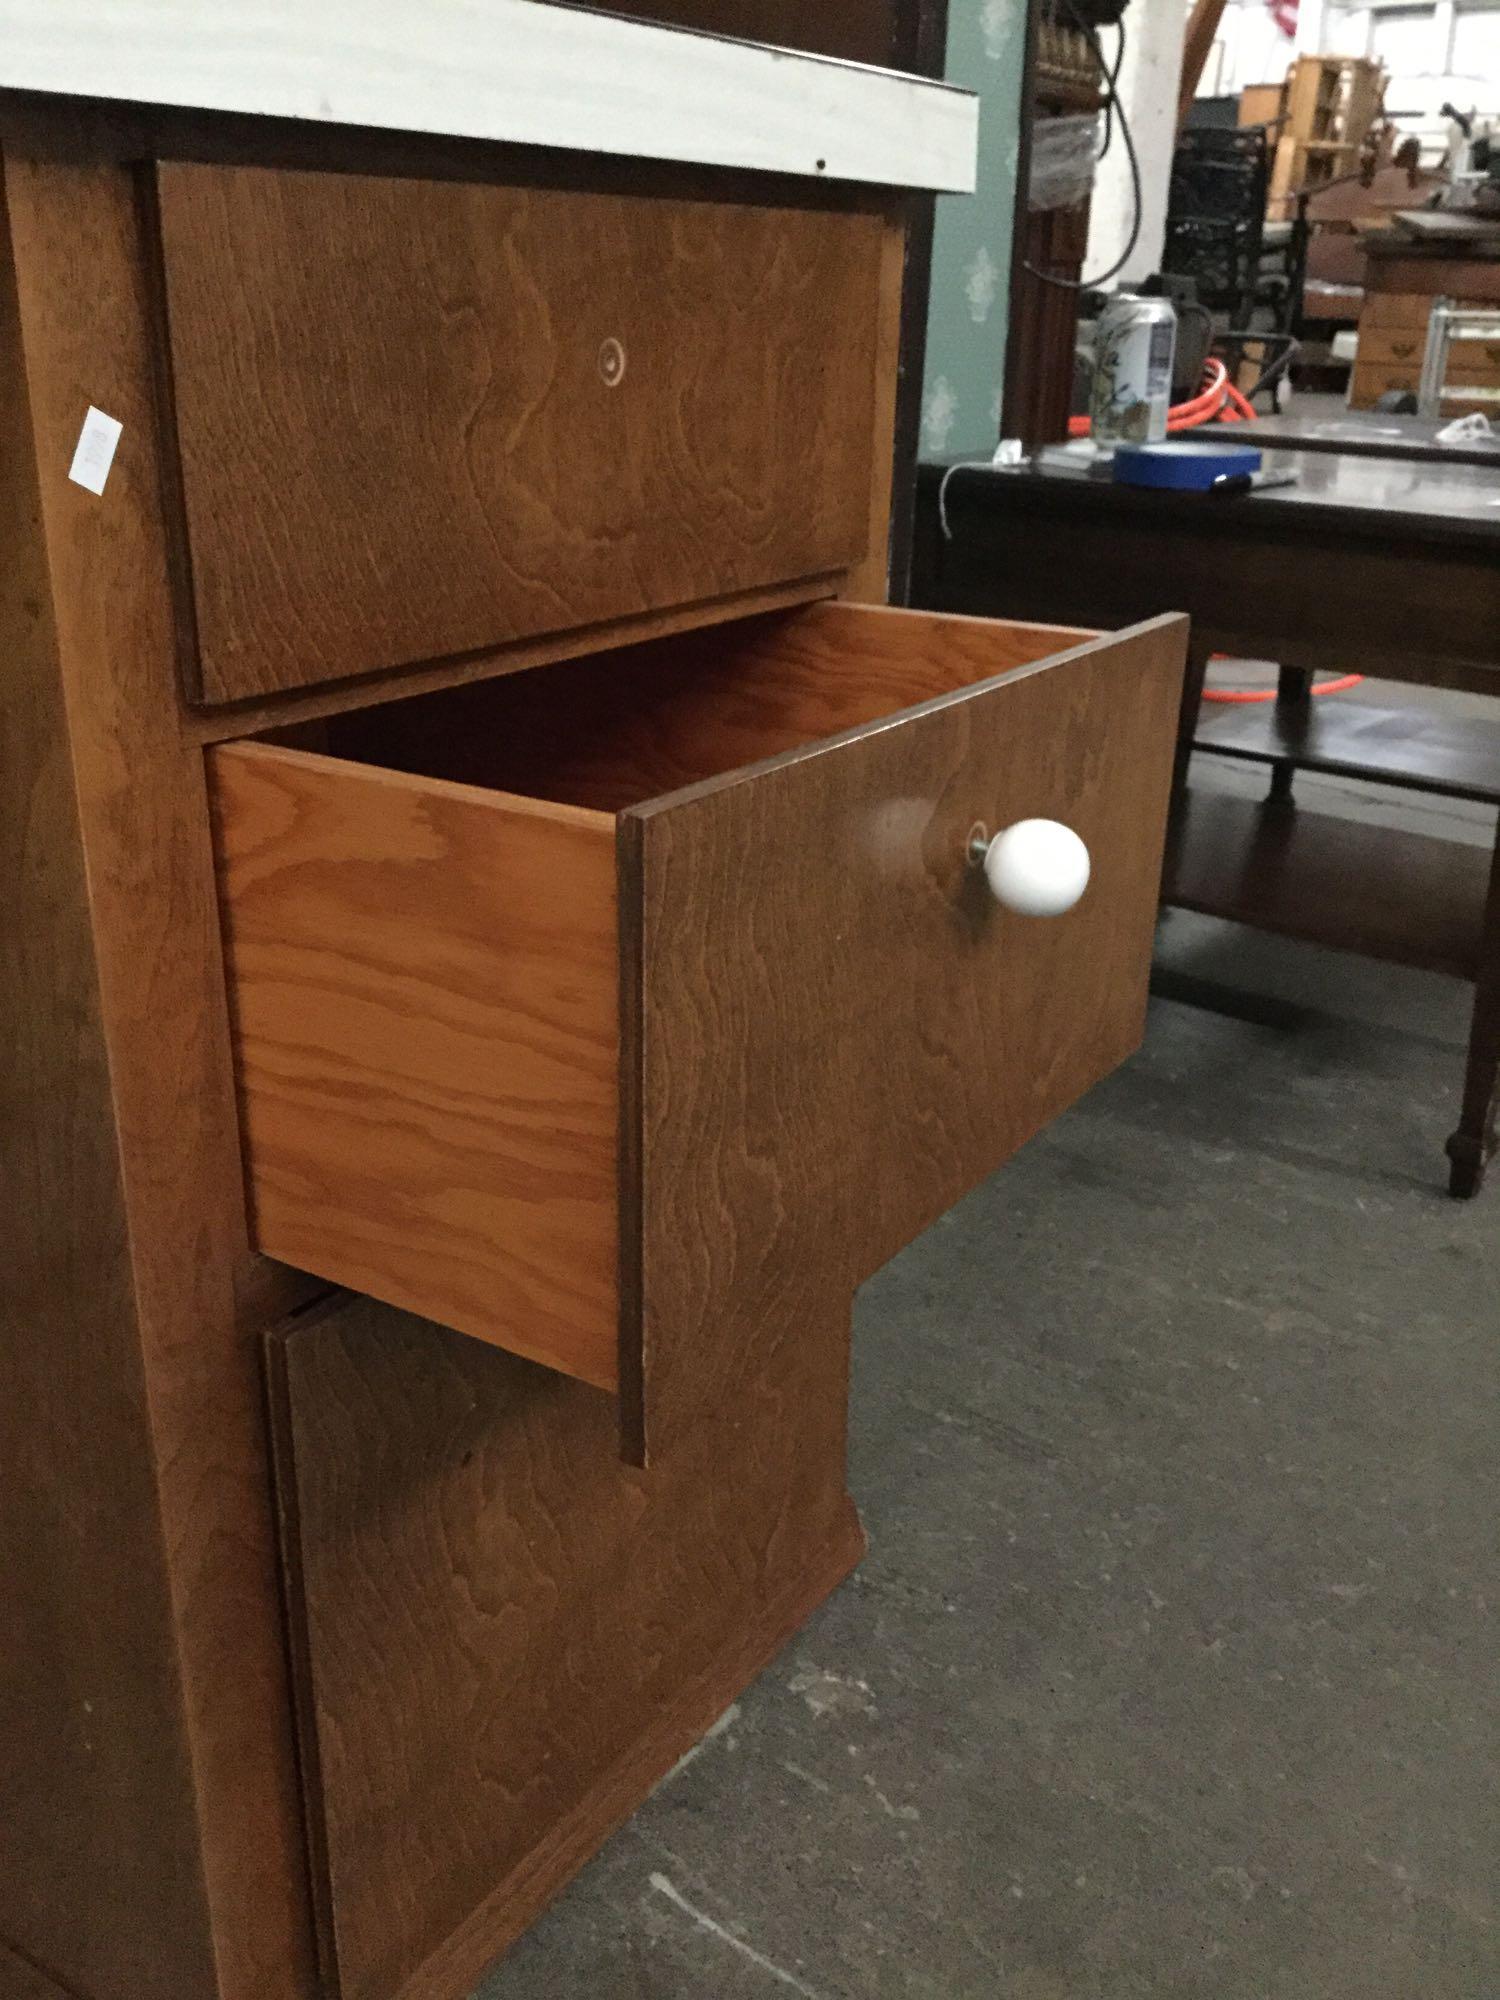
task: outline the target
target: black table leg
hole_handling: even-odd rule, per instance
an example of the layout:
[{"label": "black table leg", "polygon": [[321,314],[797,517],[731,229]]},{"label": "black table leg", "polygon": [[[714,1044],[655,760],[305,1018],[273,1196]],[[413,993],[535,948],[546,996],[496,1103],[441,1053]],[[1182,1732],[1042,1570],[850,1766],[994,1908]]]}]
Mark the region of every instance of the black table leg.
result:
[{"label": "black table leg", "polygon": [[1177,846],[1182,832],[1187,804],[1189,769],[1210,651],[1190,637],[1181,699],[1163,858],[1160,900],[1164,906],[1169,900],[1168,891],[1175,868]]},{"label": "black table leg", "polygon": [[1487,1164],[1496,1147],[1497,1083],[1500,1079],[1500,830],[1497,826],[1495,857],[1492,863],[1470,1035],[1460,1126],[1447,1141],[1446,1149],[1450,1162],[1450,1194],[1462,1198],[1472,1197],[1481,1187]]},{"label": "black table leg", "polygon": [[1201,706],[1210,649],[1190,639],[1180,706],[1177,740],[1173,770],[1168,835],[1180,820],[1185,805],[1190,760]]},{"label": "black table leg", "polygon": [[[1283,666],[1278,669],[1277,711],[1310,704],[1313,676],[1310,670]],[[1296,766],[1289,760],[1278,760],[1271,765],[1271,780],[1266,803],[1288,806],[1295,804],[1293,786]]]}]

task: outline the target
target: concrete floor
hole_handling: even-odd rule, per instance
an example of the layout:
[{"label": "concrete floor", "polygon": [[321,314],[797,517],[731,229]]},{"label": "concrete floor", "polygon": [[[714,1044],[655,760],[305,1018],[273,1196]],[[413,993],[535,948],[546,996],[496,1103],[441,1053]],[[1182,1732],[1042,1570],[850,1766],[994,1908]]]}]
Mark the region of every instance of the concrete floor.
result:
[{"label": "concrete floor", "polygon": [[[1455,1119],[1467,989],[1177,914],[1164,922],[1159,957],[1233,1011],[1156,1001],[1144,1051],[868,1285],[857,1307],[851,1478],[872,1538],[871,1558],[481,1987],[487,2000],[1152,2000],[1496,2000],[1500,1993],[1500,1561],[1500,1184],[1467,1206],[1445,1199],[1441,1142]],[[1342,811],[1372,810],[1358,787],[1315,786]],[[1484,839],[1490,823],[1460,807],[1452,830]],[[1216,762],[1210,782],[1260,784]]]}]

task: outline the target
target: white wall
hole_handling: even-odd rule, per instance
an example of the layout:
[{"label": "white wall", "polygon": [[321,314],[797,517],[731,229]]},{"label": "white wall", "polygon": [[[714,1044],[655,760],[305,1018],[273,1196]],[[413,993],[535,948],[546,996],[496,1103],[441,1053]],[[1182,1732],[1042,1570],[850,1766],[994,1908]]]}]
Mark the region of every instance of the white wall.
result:
[{"label": "white wall", "polygon": [[[1118,87],[1140,161],[1142,188],[1142,224],[1134,251],[1116,282],[1145,277],[1159,267],[1164,238],[1167,191],[1175,136],[1177,103],[1186,15],[1183,0],[1131,0],[1125,16],[1126,47]],[[1134,207],[1127,156],[1117,123],[1110,149],[1098,167],[1092,200],[1086,277],[1105,270],[1119,256],[1128,239]],[[1101,38],[1107,55],[1114,56],[1114,30],[1104,29]]]}]

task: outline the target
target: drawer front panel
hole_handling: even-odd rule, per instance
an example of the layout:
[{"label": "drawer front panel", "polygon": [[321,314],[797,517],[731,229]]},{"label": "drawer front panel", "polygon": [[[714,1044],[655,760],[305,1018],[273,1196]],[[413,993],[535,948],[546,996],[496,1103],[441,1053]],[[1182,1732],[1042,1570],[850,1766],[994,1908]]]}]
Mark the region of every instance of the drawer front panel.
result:
[{"label": "drawer front panel", "polygon": [[1434,299],[1431,293],[1391,293],[1375,292],[1367,295],[1359,316],[1359,332],[1362,346],[1367,330],[1416,332],[1424,337]]},{"label": "drawer front panel", "polygon": [[1454,342],[1450,347],[1448,363],[1444,371],[1445,380],[1450,383],[1485,386],[1500,384],[1500,340]]},{"label": "drawer front panel", "polygon": [[863,555],[869,531],[882,221],[862,214],[173,163],[159,168],[159,222],[186,524],[188,592],[201,700],[228,701],[359,675],[841,569]]},{"label": "drawer front panel", "polygon": [[1420,370],[1426,347],[1426,326],[1406,328],[1377,328],[1367,331],[1362,323],[1358,343],[1358,360],[1361,366],[1412,366]]},{"label": "drawer front panel", "polygon": [[[771,1299],[785,1269],[812,1258],[848,1288],[870,1273],[1136,1047],[1142,1030],[1187,622],[1170,618],[942,698],[860,733],[626,814],[640,912],[636,962],[641,1207],[621,1219],[626,1258],[639,1258],[636,1299],[645,1372],[648,1449],[668,1452],[702,1420],[693,1350],[722,1296]],[[997,905],[967,854],[971,834],[1032,816],[1066,821],[1090,846],[1094,874],[1081,902],[1058,919],[1020,917]],[[920,683],[919,659],[984,648],[994,628],[979,620],[832,606],[801,620],[797,647],[825,649],[825,679],[850,660],[875,677],[895,653]],[[820,677],[789,650],[786,669],[815,687]]]},{"label": "drawer front panel", "polygon": [[1419,359],[1408,363],[1369,363],[1358,360],[1353,370],[1349,400],[1353,408],[1371,407],[1379,396],[1389,391],[1416,391],[1420,380],[1421,364]]},{"label": "drawer front panel", "polygon": [[[1358,362],[1363,369],[1420,368],[1426,351],[1426,333],[1424,329],[1360,331]],[[1451,342],[1445,376],[1450,381],[1483,383],[1500,379],[1500,338],[1493,340]]]}]

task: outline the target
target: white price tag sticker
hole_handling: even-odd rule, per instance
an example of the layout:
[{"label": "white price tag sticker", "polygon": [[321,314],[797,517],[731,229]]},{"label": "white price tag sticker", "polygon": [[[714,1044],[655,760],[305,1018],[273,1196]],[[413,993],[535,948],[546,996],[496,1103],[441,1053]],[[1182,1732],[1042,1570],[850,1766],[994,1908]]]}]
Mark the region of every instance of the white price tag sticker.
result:
[{"label": "white price tag sticker", "polygon": [[123,427],[122,423],[91,405],[86,414],[69,471],[69,478],[96,495],[102,495]]}]

